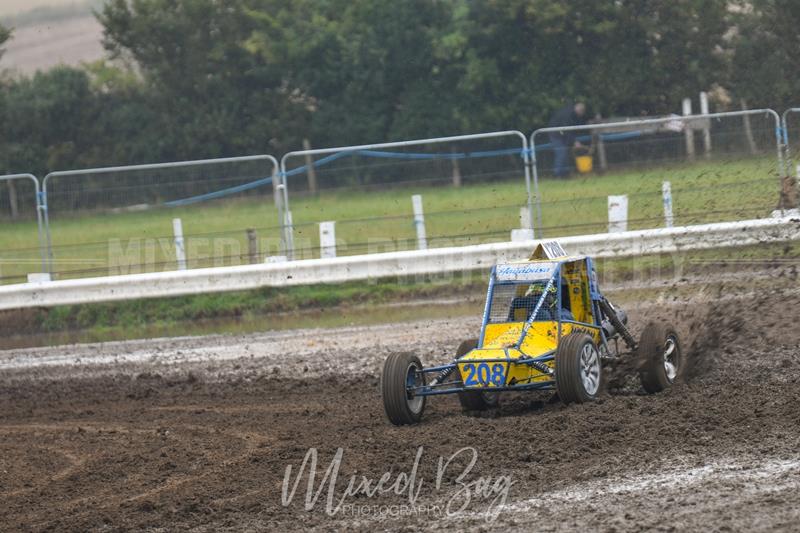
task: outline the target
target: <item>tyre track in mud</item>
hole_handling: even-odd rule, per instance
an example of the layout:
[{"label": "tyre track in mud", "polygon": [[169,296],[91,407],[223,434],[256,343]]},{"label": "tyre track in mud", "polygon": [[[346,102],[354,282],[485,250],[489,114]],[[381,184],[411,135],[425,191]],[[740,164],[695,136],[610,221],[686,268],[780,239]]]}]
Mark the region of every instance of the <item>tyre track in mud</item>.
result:
[{"label": "tyre track in mud", "polygon": [[[464,503],[464,492],[456,477],[467,465],[464,453],[445,469],[441,488],[435,488],[439,457],[448,458],[467,445],[475,449],[478,459],[466,480],[510,478],[513,482],[492,526],[512,530],[605,529],[788,529],[800,508],[800,303],[796,280],[782,280],[780,288],[756,290],[740,282],[699,291],[697,300],[662,298],[632,306],[632,326],[637,333],[647,320],[674,317],[693,364],[689,379],[661,395],[641,396],[634,379],[594,404],[564,407],[539,394],[506,396],[500,410],[480,416],[462,414],[454,397],[432,398],[420,427],[393,428],[385,421],[378,393],[378,370],[385,354],[406,348],[418,352],[425,363],[437,362],[475,329],[478,320],[468,319],[232,337],[147,341],[0,353],[0,523],[21,530],[175,529],[216,530],[269,529],[353,529],[452,528],[480,530],[487,527],[486,502],[474,496],[464,510],[447,517],[440,509],[427,514],[356,513],[349,507],[330,517],[325,511],[325,493],[310,512],[303,508],[304,482],[289,506],[282,506],[281,493],[286,465],[299,467],[309,447],[319,449],[319,473],[323,475],[339,447],[343,450],[335,499],[339,500],[352,474],[377,480],[386,472],[411,472],[418,449],[422,448],[416,479],[422,484],[416,505],[428,507]],[[355,506],[407,506],[408,495],[390,494],[345,499]],[[64,364],[41,366],[16,364],[27,359],[65,356]],[[130,360],[87,363],[92,356]]]}]

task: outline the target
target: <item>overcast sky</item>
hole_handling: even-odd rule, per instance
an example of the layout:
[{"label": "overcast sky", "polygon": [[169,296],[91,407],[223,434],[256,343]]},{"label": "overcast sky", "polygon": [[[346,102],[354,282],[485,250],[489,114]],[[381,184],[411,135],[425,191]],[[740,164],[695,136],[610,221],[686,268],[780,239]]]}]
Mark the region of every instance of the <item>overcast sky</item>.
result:
[{"label": "overcast sky", "polygon": [[26,11],[35,8],[45,6],[55,6],[75,4],[79,3],[74,0],[0,0],[0,16],[14,15],[22,11]]}]

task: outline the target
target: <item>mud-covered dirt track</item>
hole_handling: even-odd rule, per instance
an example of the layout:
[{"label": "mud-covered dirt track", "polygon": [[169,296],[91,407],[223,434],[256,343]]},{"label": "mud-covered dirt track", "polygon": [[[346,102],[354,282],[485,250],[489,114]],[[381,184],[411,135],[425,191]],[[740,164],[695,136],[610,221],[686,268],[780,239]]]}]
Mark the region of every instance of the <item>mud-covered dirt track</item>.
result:
[{"label": "mud-covered dirt track", "polygon": [[[452,396],[431,399],[421,426],[396,428],[386,423],[377,389],[381,360],[391,351],[412,349],[427,363],[439,362],[477,328],[477,318],[380,326],[227,337],[223,336],[0,352],[0,530],[327,530],[441,529],[568,530],[796,530],[800,521],[800,300],[797,278],[775,272],[775,282],[753,288],[743,283],[699,289],[688,299],[660,299],[630,307],[635,332],[651,318],[674,316],[693,364],[689,380],[656,397],[640,395],[635,380],[594,404],[564,407],[540,395],[506,396],[500,411],[479,417],[463,414]],[[321,476],[342,448],[333,506],[339,502],[353,473],[377,481],[386,472],[411,474],[418,453],[415,508],[409,505],[409,491],[347,497],[337,514],[326,513],[326,490],[311,511],[304,510],[307,482],[303,478],[289,506],[282,505],[282,488],[287,464],[296,473],[310,447],[318,449]],[[444,468],[440,487],[436,486],[439,457],[448,458],[465,446],[474,448],[478,462],[460,482],[471,452],[464,452]],[[497,490],[484,499],[475,492],[481,479]],[[503,506],[498,507],[504,480],[512,482]],[[486,510],[495,511],[497,520],[488,524]]]}]

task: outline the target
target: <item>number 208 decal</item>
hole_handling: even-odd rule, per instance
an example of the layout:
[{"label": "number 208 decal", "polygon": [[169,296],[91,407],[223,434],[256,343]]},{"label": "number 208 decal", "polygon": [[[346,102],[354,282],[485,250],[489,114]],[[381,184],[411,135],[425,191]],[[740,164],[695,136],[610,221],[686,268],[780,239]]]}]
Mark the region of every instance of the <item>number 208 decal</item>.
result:
[{"label": "number 208 decal", "polygon": [[498,362],[490,366],[489,363],[478,363],[480,364],[466,363],[463,368],[467,375],[463,385],[468,386],[478,386],[492,384],[498,387],[503,387],[505,384],[505,377],[504,366]]}]

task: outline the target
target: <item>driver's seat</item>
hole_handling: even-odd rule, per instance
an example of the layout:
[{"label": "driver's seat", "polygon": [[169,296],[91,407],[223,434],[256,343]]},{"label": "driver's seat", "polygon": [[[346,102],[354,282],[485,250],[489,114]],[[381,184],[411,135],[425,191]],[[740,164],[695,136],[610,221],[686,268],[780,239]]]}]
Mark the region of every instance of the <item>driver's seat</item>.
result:
[{"label": "driver's seat", "polygon": [[[508,316],[508,322],[526,322],[529,318],[535,307],[539,297],[529,296],[523,296],[521,297],[516,297],[512,300]],[[553,320],[549,309],[542,306],[538,313],[537,320]]]}]

